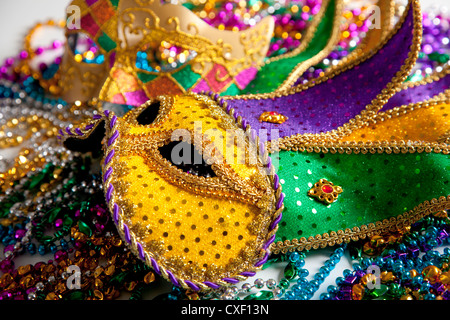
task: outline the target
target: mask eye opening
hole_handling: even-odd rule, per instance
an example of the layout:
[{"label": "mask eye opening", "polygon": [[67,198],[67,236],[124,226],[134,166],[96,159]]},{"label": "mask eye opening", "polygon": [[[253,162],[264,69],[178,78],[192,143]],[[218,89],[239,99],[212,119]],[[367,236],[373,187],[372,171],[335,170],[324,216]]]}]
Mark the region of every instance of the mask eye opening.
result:
[{"label": "mask eye opening", "polygon": [[142,111],[136,118],[137,123],[140,125],[149,125],[154,123],[157,118],[158,117],[161,106],[161,104],[159,100],[157,100],[153,102]]},{"label": "mask eye opening", "polygon": [[93,157],[99,157],[102,153],[102,139],[104,138],[106,130],[105,127],[105,121],[100,121],[96,126],[94,130],[88,136],[84,138],[76,138],[78,137],[70,138],[70,137],[65,140],[63,144],[69,150],[83,153],[92,152]]},{"label": "mask eye opening", "polygon": [[197,176],[201,176],[207,178],[211,178],[217,176],[213,169],[211,165],[208,164],[202,156],[196,149],[193,144],[183,141],[172,141],[158,148],[158,149],[162,157],[169,161],[173,165],[185,172]]},{"label": "mask eye opening", "polygon": [[96,64],[101,64],[104,62],[105,58],[104,54],[101,52],[99,47],[95,41],[91,39],[88,35],[83,32],[75,32],[67,35],[67,44],[74,57],[75,61],[79,63]]}]

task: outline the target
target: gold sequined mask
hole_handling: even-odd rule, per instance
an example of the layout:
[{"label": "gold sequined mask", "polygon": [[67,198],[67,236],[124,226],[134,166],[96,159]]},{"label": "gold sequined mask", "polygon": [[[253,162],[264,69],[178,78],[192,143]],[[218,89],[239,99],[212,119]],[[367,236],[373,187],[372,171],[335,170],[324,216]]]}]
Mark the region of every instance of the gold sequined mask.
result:
[{"label": "gold sequined mask", "polygon": [[119,231],[135,253],[149,265],[175,284],[198,290],[234,283],[252,275],[267,260],[269,244],[273,241],[282,209],[281,188],[274,180],[272,162],[262,163],[268,156],[255,141],[256,137],[251,129],[244,131],[241,119],[233,116],[233,111],[226,107],[226,103],[217,101],[212,97],[192,93],[178,96],[161,96],[127,113],[123,118],[119,118],[112,112],[108,111],[84,126],[67,130],[62,137],[67,148],[83,151],[98,148],[99,137],[105,136],[103,143],[104,157],[102,169],[103,173],[105,197]]},{"label": "gold sequined mask", "polygon": [[161,94],[180,94],[189,90],[194,92],[211,91],[218,93],[232,93],[245,88],[250,81],[255,78],[258,69],[267,53],[274,26],[273,17],[267,17],[251,28],[238,32],[217,29],[209,25],[186,8],[178,5],[162,4],[158,1],[126,0],[119,1],[101,0],[74,0],[71,4],[71,8],[80,8],[79,28],[74,24],[69,24],[74,14],[69,15],[66,31],[67,38],[65,51],[60,68],[51,81],[55,83],[53,93],[59,93],[65,101],[87,101],[92,98],[119,104],[138,106]]}]

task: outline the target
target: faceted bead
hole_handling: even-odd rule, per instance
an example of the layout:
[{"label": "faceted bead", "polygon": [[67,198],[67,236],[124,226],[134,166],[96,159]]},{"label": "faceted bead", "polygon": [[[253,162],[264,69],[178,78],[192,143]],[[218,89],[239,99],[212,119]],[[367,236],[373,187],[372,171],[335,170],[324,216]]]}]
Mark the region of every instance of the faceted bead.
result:
[{"label": "faceted bead", "polygon": [[296,252],[292,252],[289,256],[289,260],[292,262],[295,262],[299,260],[300,259],[300,255],[299,253],[295,251]]},{"label": "faceted bead", "polygon": [[151,271],[147,273],[144,277],[144,282],[147,284],[151,283],[155,281],[155,274]]},{"label": "faceted bead", "polygon": [[246,296],[243,300],[269,300],[273,298],[274,294],[272,291],[260,290],[262,291],[257,292],[257,293]]},{"label": "faceted bead", "polygon": [[382,296],[388,291],[388,287],[385,285],[381,284],[379,288],[374,289],[371,293],[375,298],[378,298]]},{"label": "faceted bead", "polygon": [[289,286],[290,285],[288,280],[286,279],[282,279],[279,283],[280,287],[285,288],[283,289],[287,289]]},{"label": "faceted bead", "polygon": [[297,272],[293,264],[294,263],[288,263],[286,267],[285,268],[284,272],[284,276],[287,280],[291,280],[296,276]]},{"label": "faceted bead", "polygon": [[101,291],[97,290],[93,290],[93,293],[96,300],[103,300],[103,293]]},{"label": "faceted bead", "polygon": [[18,267],[17,270],[19,275],[22,276],[26,275],[28,273],[32,270],[32,266],[29,264],[27,265]]},{"label": "faceted bead", "polygon": [[269,279],[266,281],[266,285],[268,289],[272,289],[275,288],[276,284],[276,281],[273,279]]},{"label": "faceted bead", "polygon": [[263,288],[264,284],[265,283],[263,279],[259,278],[255,280],[254,283],[256,288],[259,289]]},{"label": "faceted bead", "polygon": [[61,299],[61,296],[56,294],[57,293],[51,292],[49,293],[48,293],[45,299],[46,300],[57,300]]},{"label": "faceted bead", "polygon": [[444,284],[449,284],[450,282],[450,271],[449,271],[442,273],[439,278],[440,282]]},{"label": "faceted bead", "polygon": [[0,281],[0,287],[4,288],[8,286],[14,281],[14,277],[9,273],[5,273],[1,276]]},{"label": "faceted bead", "polygon": [[34,283],[34,279],[32,275],[28,275],[26,276],[21,278],[19,282],[19,286],[20,284],[23,288],[27,288],[33,285]]},{"label": "faceted bead", "polygon": [[380,275],[381,282],[384,283],[390,282],[395,280],[396,278],[392,272],[388,271],[382,271]]},{"label": "faceted bead", "polygon": [[375,275],[371,273],[369,273],[365,275],[360,279],[360,281],[363,285],[367,285],[369,283],[375,283],[377,279]]},{"label": "faceted bead", "polygon": [[4,259],[4,260],[0,262],[0,270],[4,273],[12,271],[14,268],[14,263],[13,261],[8,259]]},{"label": "faceted bead", "polygon": [[365,289],[363,285],[359,284],[356,284],[352,286],[352,299],[355,300],[362,300],[362,297],[363,299]]}]

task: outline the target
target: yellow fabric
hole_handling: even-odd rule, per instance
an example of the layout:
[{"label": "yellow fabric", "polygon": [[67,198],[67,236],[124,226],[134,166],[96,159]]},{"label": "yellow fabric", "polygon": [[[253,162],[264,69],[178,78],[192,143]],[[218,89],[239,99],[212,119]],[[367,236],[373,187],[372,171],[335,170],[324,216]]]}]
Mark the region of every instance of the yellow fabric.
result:
[{"label": "yellow fabric", "polygon": [[408,140],[417,141],[436,142],[437,139],[448,131],[449,125],[450,104],[441,104],[436,106],[424,107],[410,111],[405,114],[381,121],[378,120],[376,124],[363,127],[354,131],[349,135],[339,141],[361,141],[392,140]]}]

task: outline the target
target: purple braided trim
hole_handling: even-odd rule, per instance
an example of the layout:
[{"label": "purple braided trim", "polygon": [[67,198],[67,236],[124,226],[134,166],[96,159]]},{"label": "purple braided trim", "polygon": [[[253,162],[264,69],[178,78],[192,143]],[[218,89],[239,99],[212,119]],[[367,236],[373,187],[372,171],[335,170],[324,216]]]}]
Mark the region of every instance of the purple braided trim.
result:
[{"label": "purple braided trim", "polygon": [[274,188],[277,189],[278,189],[279,185],[279,177],[276,173],[274,176]]},{"label": "purple braided trim", "polygon": [[240,275],[247,277],[252,277],[257,274],[255,273],[257,272],[248,271],[244,271],[246,272],[242,272]]},{"label": "purple braided trim", "polygon": [[199,291],[200,289],[201,288],[192,282],[188,280],[185,280],[185,282],[191,289],[195,291]]},{"label": "purple braided trim", "polygon": [[114,149],[112,149],[109,154],[105,157],[105,161],[104,162],[105,165],[109,163],[114,155],[115,152]]},{"label": "purple braided trim", "polygon": [[272,235],[268,240],[264,246],[263,247],[264,250],[267,250],[271,244],[272,244],[275,239],[276,236],[274,235]]},{"label": "purple braided trim", "polygon": [[66,130],[67,134],[72,135],[74,134],[71,132],[69,127],[66,127],[65,132]]},{"label": "purple braided trim", "polygon": [[239,280],[234,278],[223,278],[222,280],[226,282],[234,284],[239,282]]},{"label": "purple braided trim", "polygon": [[108,142],[108,146],[112,146],[110,145],[118,138],[119,134],[120,133],[116,130],[113,134],[109,139]]},{"label": "purple braided trim", "polygon": [[211,288],[216,289],[220,288],[221,286],[215,283],[209,281],[206,281],[202,283],[204,284]]},{"label": "purple braided trim", "polygon": [[110,176],[112,173],[113,170],[110,166],[105,173],[103,180],[103,182],[107,182],[106,181]]},{"label": "purple braided trim", "polygon": [[114,205],[113,212],[113,216],[115,223],[116,224],[117,224],[119,219],[119,207],[115,202]]},{"label": "purple braided trim", "polygon": [[114,188],[112,184],[109,184],[106,195],[106,198],[108,202],[110,201],[112,194],[112,193],[114,190]]},{"label": "purple braided trim", "polygon": [[129,231],[129,227],[125,224],[123,224],[123,229],[125,237],[125,240],[129,243],[131,243],[130,233]]},{"label": "purple braided trim", "polygon": [[282,208],[281,207],[284,199],[284,195],[282,192],[278,201],[277,200],[276,209]]},{"label": "purple braided trim", "polygon": [[275,228],[279,222],[280,222],[282,218],[282,214],[280,214],[272,223],[270,226],[270,230],[276,229]]},{"label": "purple braided trim", "polygon": [[111,118],[110,127],[111,130],[114,126],[117,120],[117,116],[116,115],[112,115],[114,116]]},{"label": "purple braided trim", "polygon": [[[58,134],[59,134],[56,138],[61,140],[66,134],[70,136],[71,136],[75,135],[71,132],[71,128],[70,127],[66,127],[64,131],[61,129],[58,130]],[[79,128],[75,128],[74,130],[75,132],[78,136],[82,136],[86,134]],[[95,125],[96,124],[92,123],[87,125],[82,129],[85,131],[87,131],[93,128]],[[98,120],[102,118],[102,116],[98,115],[94,115],[92,118],[93,121]]]},{"label": "purple braided trim", "polygon": [[158,275],[161,275],[161,272],[159,266],[154,258],[151,257],[150,260],[151,260],[151,264],[153,268]]},{"label": "purple braided trim", "polygon": [[176,286],[180,286],[180,285],[177,279],[172,273],[172,272],[168,270],[166,271],[168,275],[171,282]]},{"label": "purple braided trim", "polygon": [[138,242],[137,245],[139,256],[141,260],[145,260],[145,256],[143,248],[141,244],[141,243]]},{"label": "purple braided trim", "polygon": [[266,263],[268,259],[269,253],[266,249],[266,251],[265,256],[262,258],[264,259],[262,259],[255,264],[256,267],[259,267]]}]

